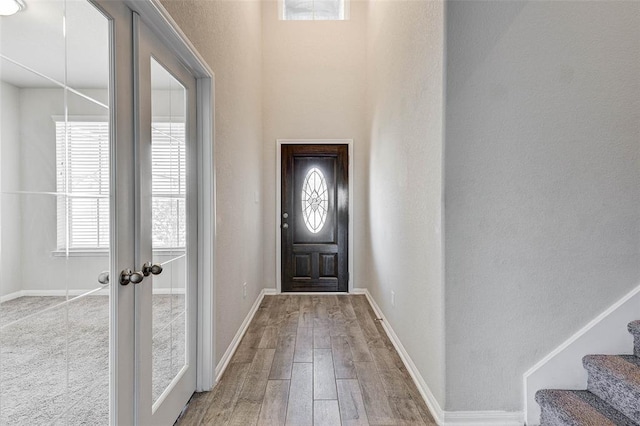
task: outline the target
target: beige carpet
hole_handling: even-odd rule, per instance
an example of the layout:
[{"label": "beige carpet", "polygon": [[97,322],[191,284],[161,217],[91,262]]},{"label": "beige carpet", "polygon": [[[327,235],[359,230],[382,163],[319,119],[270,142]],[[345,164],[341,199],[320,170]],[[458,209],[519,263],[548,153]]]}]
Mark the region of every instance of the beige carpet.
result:
[{"label": "beige carpet", "polygon": [[[74,425],[99,425],[108,423],[109,379],[109,309],[107,296],[84,296],[65,303],[65,297],[23,297],[0,304],[0,424],[17,425],[65,424]],[[184,296],[154,295],[154,320],[153,399],[158,397],[184,363]]]}]

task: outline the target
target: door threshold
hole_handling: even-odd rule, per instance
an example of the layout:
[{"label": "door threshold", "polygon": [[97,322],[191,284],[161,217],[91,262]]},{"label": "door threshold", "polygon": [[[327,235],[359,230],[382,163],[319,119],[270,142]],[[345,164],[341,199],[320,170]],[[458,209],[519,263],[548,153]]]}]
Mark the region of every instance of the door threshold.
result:
[{"label": "door threshold", "polygon": [[347,291],[341,292],[328,292],[322,291],[310,292],[284,291],[279,292],[281,293],[276,293],[276,294],[297,295],[345,295],[352,294]]}]

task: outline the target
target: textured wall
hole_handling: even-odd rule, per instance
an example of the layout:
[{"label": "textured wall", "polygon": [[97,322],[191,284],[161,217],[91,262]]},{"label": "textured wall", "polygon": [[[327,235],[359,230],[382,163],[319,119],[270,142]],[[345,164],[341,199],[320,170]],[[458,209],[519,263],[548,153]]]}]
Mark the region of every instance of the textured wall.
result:
[{"label": "textured wall", "polygon": [[[215,157],[217,197],[216,282],[215,363],[220,360],[265,283],[262,260],[263,240],[262,224],[263,210],[261,193],[263,171],[262,136],[261,9],[259,1],[162,0],[162,3],[186,34],[215,73]],[[247,281],[247,297],[243,298],[241,285]]]},{"label": "textured wall", "polygon": [[354,184],[353,198],[354,202],[354,239],[350,242],[354,247],[354,270],[352,274],[357,288],[366,286],[363,277],[367,272],[362,253],[365,247],[366,223],[366,198],[368,145],[365,132],[366,100],[366,2],[354,1],[351,5],[351,19],[347,21],[278,21],[276,1],[264,1],[263,6],[263,59],[264,175],[265,212],[263,224],[265,234],[264,247],[265,287],[275,287],[275,251],[276,237],[275,225],[276,139],[354,139],[354,176],[350,177]]},{"label": "textured wall", "polygon": [[547,353],[639,283],[640,268],[640,169],[639,164],[640,100],[640,2],[523,2],[449,1],[447,17],[446,175],[445,179],[446,291],[446,370],[448,410],[522,410],[522,373]]},{"label": "textured wall", "polygon": [[[368,216],[371,224],[371,243],[368,263],[370,267],[367,286],[441,405],[444,406],[444,302],[442,255],[441,209],[442,204],[443,58],[444,24],[443,1],[372,1],[369,6],[368,57],[368,106],[370,133],[370,180]],[[395,291],[395,307],[391,303],[391,291]]]},{"label": "textured wall", "polygon": [[20,197],[4,193],[18,190],[21,170],[20,163],[20,147],[19,143],[20,131],[19,103],[19,88],[0,81],[0,189],[2,193],[0,200],[0,297],[21,289],[22,276],[20,259],[22,243],[21,224],[21,210]]}]

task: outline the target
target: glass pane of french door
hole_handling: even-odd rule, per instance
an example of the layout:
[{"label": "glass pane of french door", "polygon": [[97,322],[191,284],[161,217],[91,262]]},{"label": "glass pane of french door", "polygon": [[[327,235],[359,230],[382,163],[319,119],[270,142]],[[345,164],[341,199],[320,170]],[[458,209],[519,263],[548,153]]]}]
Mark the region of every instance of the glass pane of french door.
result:
[{"label": "glass pane of french door", "polygon": [[110,393],[110,296],[111,200],[110,75],[109,42],[111,21],[86,0],[30,0],[25,8],[0,20],[0,424],[108,424]]},{"label": "glass pane of french door", "polygon": [[150,62],[151,70],[152,146],[152,232],[153,264],[161,266],[164,271],[153,278],[152,303],[153,314],[152,319],[153,326],[152,351],[153,362],[152,373],[153,402],[155,403],[176,376],[186,365],[185,297],[187,276],[186,263],[186,167],[186,90],[163,66],[151,57]]}]

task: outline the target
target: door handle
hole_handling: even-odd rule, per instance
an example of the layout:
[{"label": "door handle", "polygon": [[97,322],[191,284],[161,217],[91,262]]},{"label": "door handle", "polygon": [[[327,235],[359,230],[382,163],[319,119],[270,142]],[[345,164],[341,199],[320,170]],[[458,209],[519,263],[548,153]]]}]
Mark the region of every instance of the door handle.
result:
[{"label": "door handle", "polygon": [[149,274],[157,275],[161,274],[163,270],[163,267],[159,264],[153,264],[150,262],[148,262],[144,264],[142,268],[142,272],[145,277],[151,275]]},{"label": "door handle", "polygon": [[109,283],[109,273],[108,271],[104,271],[99,274],[97,279],[100,284],[104,285],[108,285]]},{"label": "door handle", "polygon": [[121,285],[127,285],[130,283],[137,284],[143,281],[145,275],[141,272],[134,272],[129,269],[124,269],[120,274],[120,280],[119,280]]}]

